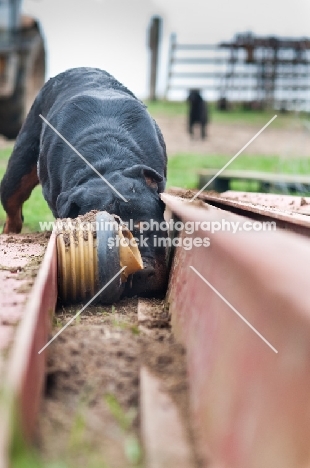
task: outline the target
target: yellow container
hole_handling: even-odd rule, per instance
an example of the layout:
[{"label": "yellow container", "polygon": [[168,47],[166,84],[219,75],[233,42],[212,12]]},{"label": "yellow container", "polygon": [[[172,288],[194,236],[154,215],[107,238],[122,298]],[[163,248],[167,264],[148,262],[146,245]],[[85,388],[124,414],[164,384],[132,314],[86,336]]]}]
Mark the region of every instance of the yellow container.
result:
[{"label": "yellow container", "polygon": [[[103,303],[113,303],[119,299],[124,289],[124,284],[130,276],[139,270],[143,269],[143,264],[139,249],[131,233],[118,217],[105,212],[94,213],[88,216],[88,222],[84,221],[85,217],[58,220],[56,232],[57,236],[58,280],[59,298],[65,303],[89,300],[98,294],[97,300]],[[122,267],[126,268],[121,272]]]}]

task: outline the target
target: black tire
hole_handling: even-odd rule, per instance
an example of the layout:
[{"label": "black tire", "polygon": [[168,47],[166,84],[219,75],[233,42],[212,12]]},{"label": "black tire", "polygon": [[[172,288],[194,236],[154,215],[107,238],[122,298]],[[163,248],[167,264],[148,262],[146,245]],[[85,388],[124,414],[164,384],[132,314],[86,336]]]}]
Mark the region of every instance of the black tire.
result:
[{"label": "black tire", "polygon": [[13,93],[9,98],[0,98],[0,134],[10,139],[15,139],[19,132],[26,117],[37,94],[45,82],[45,52],[44,43],[38,26],[36,22],[32,28],[21,31],[21,35],[22,41],[27,42],[29,45],[26,50],[20,52],[15,88]]}]

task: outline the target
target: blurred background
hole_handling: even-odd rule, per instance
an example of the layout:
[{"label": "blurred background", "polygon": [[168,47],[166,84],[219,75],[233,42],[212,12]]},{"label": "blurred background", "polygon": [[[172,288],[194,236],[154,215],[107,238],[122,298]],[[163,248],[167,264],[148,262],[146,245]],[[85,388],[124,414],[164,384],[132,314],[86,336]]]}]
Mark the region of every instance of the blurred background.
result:
[{"label": "blurred background", "polygon": [[[239,172],[237,177],[232,177],[225,186],[233,190],[282,192],[309,195],[310,188],[310,1],[283,2],[279,0],[265,0],[249,3],[244,0],[208,2],[204,0],[0,0],[0,135],[0,178],[4,172],[12,146],[36,94],[46,80],[71,67],[87,66],[105,69],[143,100],[161,128],[167,145],[168,161],[168,187],[201,188],[209,176],[202,171],[214,171],[223,167],[276,113],[278,117],[228,168]],[[41,195],[41,189],[37,188],[25,206],[25,229],[38,230],[38,220],[52,218]],[[208,115],[205,135],[202,139],[198,121],[194,122],[192,135],[189,131],[190,104],[187,99],[191,89],[199,90]],[[274,180],[262,183],[257,172],[272,174]],[[284,174],[285,178],[275,182],[275,174]],[[0,206],[0,223],[5,216]]]},{"label": "blurred background", "polygon": [[[149,53],[147,32],[152,15],[163,17],[159,58],[157,91],[159,96],[164,97],[166,85],[170,35],[175,32],[179,41],[183,43],[192,43],[215,44],[222,41],[231,41],[236,34],[250,31],[259,36],[288,36],[298,37],[309,36],[310,3],[306,0],[297,0],[293,2],[285,2],[278,0],[251,2],[240,0],[229,2],[222,0],[211,2],[203,0],[112,0],[25,0],[23,6],[25,13],[36,18],[40,21],[46,41],[47,53],[47,77],[53,76],[70,67],[85,66],[93,66],[106,69],[141,98],[148,98]],[[185,97],[183,92],[178,98]]]}]

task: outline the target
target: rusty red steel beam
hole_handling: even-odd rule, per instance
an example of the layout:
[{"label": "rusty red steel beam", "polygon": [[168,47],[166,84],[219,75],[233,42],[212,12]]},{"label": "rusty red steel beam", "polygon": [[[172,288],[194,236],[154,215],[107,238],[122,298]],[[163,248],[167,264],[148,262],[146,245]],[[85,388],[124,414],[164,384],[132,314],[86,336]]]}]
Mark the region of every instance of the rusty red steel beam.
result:
[{"label": "rusty red steel beam", "polygon": [[[207,458],[211,451],[214,464],[226,468],[310,468],[310,302],[309,287],[310,244],[308,239],[289,232],[278,230],[274,232],[244,232],[238,230],[235,235],[230,232],[208,233],[210,247],[193,247],[190,251],[177,246],[171,270],[168,296],[174,332],[187,349],[187,361],[189,378],[191,410],[203,442],[202,447]],[[244,218],[210,206],[206,209],[163,193],[162,197],[169,211],[183,221],[233,221],[242,223]],[[231,308],[228,303],[250,323],[279,353],[274,352]],[[205,237],[207,232],[199,230],[185,237]],[[204,282],[191,267],[195,268],[209,284]]]},{"label": "rusty red steel beam", "polygon": [[189,441],[176,405],[170,396],[161,389],[161,381],[149,371],[147,367],[142,366],[140,372],[140,385],[141,433],[145,455],[145,464],[147,468],[192,468],[194,463]]},{"label": "rusty red steel beam", "polygon": [[34,434],[36,419],[38,413],[41,395],[44,383],[46,352],[38,354],[41,348],[47,343],[52,321],[52,314],[55,308],[57,297],[57,262],[55,233],[50,238],[44,257],[21,320],[17,327],[13,343],[8,356],[3,378],[3,387],[0,429],[0,468],[5,468],[10,465],[8,460],[11,443],[14,437],[22,437],[29,442]]},{"label": "rusty red steel beam", "polygon": [[[270,221],[272,220],[276,220],[279,227],[283,229],[286,229],[299,234],[310,236],[310,217],[293,210],[286,206],[286,210],[277,205],[271,206],[255,202],[254,195],[252,199],[249,197],[248,201],[222,197],[223,196],[218,196],[205,194],[201,194],[199,198],[219,208],[228,210],[237,214],[245,216],[249,216],[255,219]],[[270,204],[272,205],[272,201],[270,199]]]},{"label": "rusty red steel beam", "polygon": [[269,207],[273,209],[278,209],[286,212],[306,215],[310,215],[310,197],[282,194],[267,193],[247,192],[243,192],[229,190],[218,195],[220,197],[225,199],[229,199],[237,201],[246,203],[247,204],[262,205],[265,207]]},{"label": "rusty red steel beam", "polygon": [[[197,198],[221,209],[262,221],[276,221],[279,228],[285,229],[303,235],[310,236],[310,197],[281,196],[273,194],[248,193],[228,191],[221,194],[215,194],[206,192],[202,192]],[[178,189],[170,189],[169,193],[179,195],[185,191]],[[303,201],[307,205],[302,205]]]}]

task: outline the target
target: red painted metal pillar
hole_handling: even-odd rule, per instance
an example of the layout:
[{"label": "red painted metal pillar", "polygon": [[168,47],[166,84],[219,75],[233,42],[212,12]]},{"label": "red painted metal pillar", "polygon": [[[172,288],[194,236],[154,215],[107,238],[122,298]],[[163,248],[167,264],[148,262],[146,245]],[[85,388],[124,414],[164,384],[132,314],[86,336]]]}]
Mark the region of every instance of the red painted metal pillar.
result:
[{"label": "red painted metal pillar", "polygon": [[[193,234],[182,234],[188,238],[210,237],[210,247],[194,247],[189,250],[177,246],[172,267],[168,297],[174,331],[186,347],[190,388],[190,399],[192,411],[201,435],[202,447],[207,458],[211,452],[214,461],[224,468],[302,468],[310,466],[310,277],[309,273],[310,257],[310,242],[299,235],[283,232],[261,232],[238,230],[234,233],[221,230],[211,233],[198,228]],[[165,194],[162,198],[171,211],[183,221],[210,222],[240,222],[240,228],[247,219],[212,207],[201,208]],[[224,299],[230,303],[279,353],[270,348],[227,304]],[[204,282],[190,267],[195,268],[209,284]],[[222,296],[217,295],[210,285]]]}]

